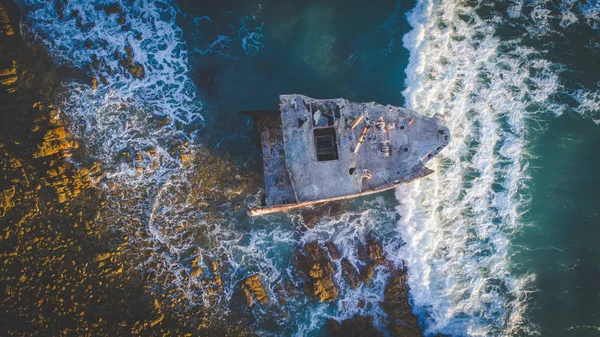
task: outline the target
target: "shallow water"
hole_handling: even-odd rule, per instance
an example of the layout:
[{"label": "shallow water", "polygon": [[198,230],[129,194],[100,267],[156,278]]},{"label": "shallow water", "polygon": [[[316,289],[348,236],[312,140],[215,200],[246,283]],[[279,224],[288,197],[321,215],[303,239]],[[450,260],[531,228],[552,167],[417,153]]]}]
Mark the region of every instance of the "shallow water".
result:
[{"label": "shallow water", "polygon": [[[409,2],[375,1],[370,3],[333,1],[323,3],[252,1],[200,6],[194,1],[153,2],[123,1],[125,24],[119,24],[118,17],[94,6],[105,2],[69,1],[60,14],[51,2],[18,1],[26,12],[23,27],[31,33],[27,38],[45,43],[56,62],[78,68],[108,81],[93,91],[88,83],[69,82],[61,110],[72,131],[89,150],[89,160],[100,160],[109,174],[100,188],[113,199],[101,219],[115,228],[134,220],[148,235],[139,248],[155,252],[140,268],[157,265],[174,286],[184,290],[187,301],[228,312],[238,282],[252,273],[261,273],[273,298],[275,285],[291,276],[290,259],[296,246],[315,240],[331,240],[357,265],[354,247],[369,232],[382,241],[388,258],[397,266],[408,263],[412,302],[426,335],[479,336],[513,335],[586,336],[599,329],[597,276],[600,247],[594,243],[598,198],[595,160],[600,77],[598,67],[600,8],[599,3],[501,2],[495,5],[427,1]],[[453,133],[453,142],[429,165],[438,172],[430,177],[388,193],[341,204],[343,211],[324,218],[312,229],[300,230],[297,212],[248,220],[242,206],[256,201],[260,177],[251,121],[236,114],[239,110],[275,108],[280,93],[301,93],[315,97],[335,97],[407,106],[428,115],[442,114]],[[299,298],[279,307],[273,300],[269,308],[254,308],[255,328],[263,335],[319,335],[326,318],[344,319],[357,313],[374,315],[379,328],[384,314],[379,306],[388,273],[380,268],[372,288],[342,289],[338,302],[318,305]],[[221,153],[231,153],[255,178],[246,189],[232,189],[243,201],[229,201],[219,205],[220,215],[191,197],[196,171],[181,160],[181,153],[198,153],[201,144]],[[209,261],[219,259],[229,266],[223,277],[223,293],[216,299],[202,282],[179,277],[197,255],[204,270],[210,270]],[[143,64],[146,76],[137,80],[118,62],[130,49],[132,64]],[[142,158],[131,165],[120,158],[123,151]],[[369,304],[359,308],[360,298]],[[95,67],[93,57],[103,60]]]}]

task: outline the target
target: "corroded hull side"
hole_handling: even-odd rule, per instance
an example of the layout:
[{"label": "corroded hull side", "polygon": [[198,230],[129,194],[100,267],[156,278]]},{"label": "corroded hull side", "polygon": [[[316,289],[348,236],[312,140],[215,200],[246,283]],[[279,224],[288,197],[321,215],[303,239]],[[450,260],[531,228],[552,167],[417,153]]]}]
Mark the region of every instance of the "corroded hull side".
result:
[{"label": "corroded hull side", "polygon": [[450,133],[439,116],[427,117],[408,109],[374,103],[356,103],[343,99],[315,99],[301,95],[281,95],[280,100],[280,112],[252,112],[261,140],[265,181],[265,196],[261,207],[249,209],[249,215],[257,215],[286,210],[334,200],[342,200],[384,191],[425,176],[433,172],[423,165],[431,159],[449,143]]}]

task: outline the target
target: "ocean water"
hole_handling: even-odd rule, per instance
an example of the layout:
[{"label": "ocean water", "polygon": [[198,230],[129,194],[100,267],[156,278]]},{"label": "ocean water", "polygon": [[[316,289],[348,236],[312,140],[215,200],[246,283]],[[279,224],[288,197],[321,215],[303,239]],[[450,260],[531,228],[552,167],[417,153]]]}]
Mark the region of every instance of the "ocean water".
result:
[{"label": "ocean water", "polygon": [[[267,307],[252,307],[256,330],[262,335],[320,335],[327,318],[342,319],[358,314],[375,316],[375,325],[383,329],[384,314],[379,305],[388,276],[384,268],[378,270],[372,287],[341,289],[339,300],[326,305],[298,298],[279,306],[273,292],[278,283],[291,278],[291,257],[295,248],[313,240],[332,240],[353,264],[359,264],[354,247],[369,233],[380,240],[389,259],[397,266],[408,264],[411,302],[426,335],[475,336],[591,336],[600,333],[600,292],[598,285],[600,246],[596,242],[598,211],[598,155],[600,108],[600,6],[599,2],[555,1],[460,1],[373,2],[236,1],[206,5],[191,1],[84,1],[52,2],[19,0],[27,39],[43,43],[57,63],[76,68],[100,80],[96,90],[87,82],[68,78],[60,115],[69,121],[70,130],[86,148],[87,157],[73,160],[101,162],[108,176],[98,187],[107,197],[107,207],[97,219],[117,229],[131,222],[138,223],[140,255],[152,251],[139,265],[164,276],[166,286],[182,290],[186,301],[228,314],[237,309],[230,304],[239,281],[258,272],[267,285],[271,301]],[[388,193],[343,203],[340,211],[323,217],[312,230],[303,228],[296,212],[249,219],[242,208],[257,201],[258,188],[241,191],[242,207],[225,204],[216,212],[193,201],[195,169],[182,160],[181,153],[197,154],[204,145],[218,153],[229,153],[258,178],[252,122],[237,115],[238,110],[275,108],[280,93],[301,93],[315,97],[343,97],[353,100],[405,105],[427,115],[442,114],[452,131],[453,141],[430,165],[436,174]],[[223,277],[223,292],[216,294],[200,281],[181,277],[195,256],[204,270],[210,272],[210,261],[219,260],[229,267]],[[143,65],[145,75],[137,80],[120,61],[129,53],[132,65]],[[119,2],[122,14],[112,14],[106,6]],[[133,163],[123,160],[123,152],[137,158]],[[337,284],[345,284],[339,271]]]}]

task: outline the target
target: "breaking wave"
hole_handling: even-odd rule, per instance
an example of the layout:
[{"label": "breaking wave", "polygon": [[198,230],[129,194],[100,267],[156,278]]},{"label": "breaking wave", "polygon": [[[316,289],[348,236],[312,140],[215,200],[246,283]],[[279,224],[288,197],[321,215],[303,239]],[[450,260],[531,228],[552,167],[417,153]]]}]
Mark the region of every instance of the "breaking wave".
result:
[{"label": "breaking wave", "polygon": [[[436,172],[433,176],[397,189],[398,211],[402,216],[397,228],[406,243],[398,253],[409,265],[409,281],[415,312],[419,315],[427,335],[441,333],[456,336],[483,336],[525,334],[536,334],[536,327],[526,319],[527,299],[536,275],[516,273],[511,258],[517,249],[510,242],[526,224],[520,220],[530,198],[527,189],[529,166],[528,141],[540,126],[535,120],[571,109],[586,116],[599,109],[597,94],[586,89],[568,90],[560,77],[567,66],[549,61],[543,48],[536,49],[523,42],[524,36],[511,38],[503,35],[502,30],[506,25],[524,27],[525,38],[536,38],[552,33],[565,34],[564,29],[579,22],[597,29],[598,9],[592,10],[588,5],[564,2],[559,10],[544,2],[523,3],[515,0],[508,8],[470,7],[465,3],[420,1],[408,17],[413,30],[404,37],[404,44],[411,54],[407,73],[407,88],[404,92],[409,107],[427,114],[439,113],[443,115],[453,134],[453,141],[430,165]],[[558,94],[570,96],[576,104],[558,103]]]}]

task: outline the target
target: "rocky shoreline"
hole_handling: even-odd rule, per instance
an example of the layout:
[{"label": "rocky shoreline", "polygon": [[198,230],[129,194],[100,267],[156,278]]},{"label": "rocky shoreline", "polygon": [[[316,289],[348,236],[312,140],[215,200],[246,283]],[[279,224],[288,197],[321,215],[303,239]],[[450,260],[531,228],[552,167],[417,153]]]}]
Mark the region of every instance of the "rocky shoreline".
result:
[{"label": "rocky shoreline", "polygon": [[[409,288],[407,280],[407,268],[395,268],[386,258],[383,252],[381,244],[371,236],[366,236],[364,245],[359,243],[356,248],[362,267],[356,268],[346,257],[342,258],[336,246],[330,240],[322,245],[317,241],[313,241],[296,250],[294,257],[294,267],[303,284],[302,288],[304,293],[309,299],[324,302],[330,302],[338,299],[340,285],[336,284],[334,277],[336,269],[333,260],[339,260],[346,284],[354,289],[363,286],[370,286],[377,266],[383,266],[389,270],[391,274],[384,292],[384,301],[379,303],[387,315],[387,325],[393,336],[411,337],[423,335],[415,315],[413,314],[409,299]],[[360,336],[381,334],[373,325],[373,317],[358,316],[339,322],[330,319],[327,325],[328,333],[334,336]]]},{"label": "rocky shoreline", "polygon": [[[361,268],[356,268],[347,257],[342,257],[337,247],[330,240],[323,243],[314,240],[296,249],[293,258],[293,266],[296,273],[296,280],[301,286],[301,290],[289,279],[282,285],[275,286],[275,292],[280,305],[286,304],[286,298],[296,298],[302,295],[312,301],[325,302],[335,302],[339,297],[341,287],[348,286],[354,289],[364,286],[371,287],[371,281],[375,274],[375,266],[382,266],[389,271],[390,275],[384,290],[384,300],[379,304],[387,315],[383,323],[386,329],[387,335],[403,337],[418,337],[423,335],[416,316],[412,312],[409,296],[409,290],[406,267],[397,268],[387,260],[383,252],[381,244],[371,236],[367,236],[364,244],[357,244],[356,250],[362,264]],[[326,323],[325,336],[385,336],[384,332],[378,330],[374,325],[374,317],[357,315],[352,318],[340,321],[329,319]],[[239,287],[248,307],[258,305],[270,307],[268,293],[260,275],[254,274],[240,282]],[[335,280],[335,273],[338,268],[342,268],[345,284],[338,284]]]},{"label": "rocky shoreline", "polygon": [[[166,285],[170,280],[136,269],[137,260],[145,257],[131,254],[153,254],[130,243],[144,239],[138,223],[124,223],[121,232],[107,227],[98,218],[106,203],[115,202],[95,187],[105,177],[101,164],[82,160],[86,151],[68,131],[68,126],[55,105],[65,74],[87,81],[94,87],[107,85],[103,73],[114,70],[104,69],[102,60],[92,60],[86,74],[72,69],[57,69],[41,46],[23,44],[19,27],[19,10],[12,2],[0,0],[0,98],[2,102],[0,126],[0,221],[4,224],[0,231],[0,291],[3,295],[0,335],[136,335],[177,335],[254,336],[252,310],[285,304],[289,299],[304,296],[312,301],[333,302],[339,300],[342,284],[338,284],[333,275],[339,270],[350,288],[369,287],[379,267],[387,268],[391,275],[385,290],[385,300],[380,304],[388,316],[387,328],[396,336],[421,336],[418,323],[411,311],[406,280],[406,269],[396,269],[388,262],[378,241],[370,236],[355,248],[361,262],[356,266],[331,242],[311,242],[297,249],[291,261],[297,278],[276,285],[272,294],[264,277],[259,274],[250,274],[235,284],[246,309],[226,316],[210,307],[184,303],[182,291]],[[211,201],[226,199],[227,188],[248,180],[246,176],[232,168],[233,164],[208,150],[202,150],[191,160],[181,144],[181,161],[199,167],[196,177],[205,190],[196,191],[209,208],[218,203]],[[222,297],[230,269],[225,261],[209,260],[206,268],[201,267],[202,262],[197,257],[190,260],[182,280],[198,280],[211,291],[215,303]],[[325,334],[335,336],[381,335],[373,325],[373,317],[356,316],[349,320],[328,322]],[[151,171],[159,164],[153,149],[123,153],[122,158],[140,174]],[[134,78],[145,77],[143,66],[132,63],[132,49],[126,49],[115,55],[121,62],[123,72]],[[120,18],[121,9],[117,6],[98,9]],[[223,171],[227,166],[235,178],[216,177],[211,173]],[[315,225],[320,215],[314,214],[307,224]],[[160,270],[158,265],[149,265],[148,269]],[[157,285],[166,288],[156,292]]]}]

